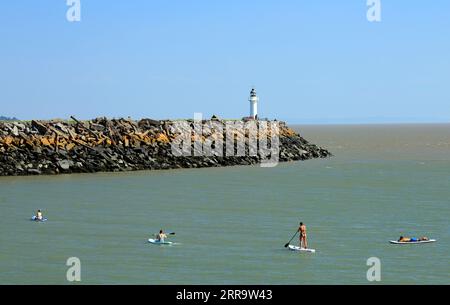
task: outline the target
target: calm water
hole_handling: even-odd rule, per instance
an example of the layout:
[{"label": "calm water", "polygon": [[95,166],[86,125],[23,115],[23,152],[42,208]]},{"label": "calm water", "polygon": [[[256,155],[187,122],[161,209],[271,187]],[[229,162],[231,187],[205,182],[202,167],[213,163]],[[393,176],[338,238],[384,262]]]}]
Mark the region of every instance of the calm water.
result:
[{"label": "calm water", "polygon": [[[0,284],[66,284],[66,260],[70,257],[80,257],[82,284],[301,284],[366,283],[366,260],[374,255],[382,261],[382,284],[450,284],[450,125],[406,125],[401,126],[296,126],[303,136],[330,149],[336,156],[332,159],[283,164],[275,168],[243,167],[171,171],[38,177],[0,178]],[[294,232],[300,219],[308,225],[310,246],[318,250],[316,254],[293,253],[282,248]],[[414,246],[390,246],[388,240],[398,238],[400,234],[411,236],[426,235],[440,240],[434,244]],[[147,238],[161,228],[178,233],[173,239],[177,244],[169,248],[147,244]],[[43,209],[50,220],[42,224],[27,221],[37,208]]]}]

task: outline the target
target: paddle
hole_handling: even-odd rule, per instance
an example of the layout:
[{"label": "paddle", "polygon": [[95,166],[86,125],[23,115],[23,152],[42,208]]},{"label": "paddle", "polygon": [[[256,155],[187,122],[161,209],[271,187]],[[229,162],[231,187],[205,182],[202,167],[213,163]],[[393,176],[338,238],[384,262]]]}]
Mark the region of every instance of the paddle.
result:
[{"label": "paddle", "polygon": [[[172,233],[166,233],[166,235],[173,235],[177,234],[174,232],[170,232]],[[158,234],[155,234],[155,236],[158,236]]]},{"label": "paddle", "polygon": [[298,229],[292,238],[291,238],[289,242],[284,245],[285,248],[287,248],[292,240],[295,238],[298,232]]}]

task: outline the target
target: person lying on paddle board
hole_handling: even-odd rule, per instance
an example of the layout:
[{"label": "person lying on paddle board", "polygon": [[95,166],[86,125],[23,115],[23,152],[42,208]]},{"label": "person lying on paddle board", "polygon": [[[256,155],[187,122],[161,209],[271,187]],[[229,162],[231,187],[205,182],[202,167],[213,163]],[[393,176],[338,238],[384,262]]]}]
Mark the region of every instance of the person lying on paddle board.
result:
[{"label": "person lying on paddle board", "polygon": [[429,239],[428,237],[414,238],[416,237],[411,238],[400,236],[399,240],[397,241],[400,242],[411,242],[424,241],[428,241]]},{"label": "person lying on paddle board", "polygon": [[156,240],[160,242],[164,242],[164,241],[167,237],[167,235],[162,231],[164,230],[160,230],[159,234],[156,234]]},{"label": "person lying on paddle board", "polygon": [[41,210],[39,209],[36,214],[36,219],[41,221],[42,219],[43,221],[43,215]]},{"label": "person lying on paddle board", "polygon": [[305,225],[301,222],[300,221],[300,226],[298,230],[300,233],[300,248],[308,249],[307,238],[307,230]]}]

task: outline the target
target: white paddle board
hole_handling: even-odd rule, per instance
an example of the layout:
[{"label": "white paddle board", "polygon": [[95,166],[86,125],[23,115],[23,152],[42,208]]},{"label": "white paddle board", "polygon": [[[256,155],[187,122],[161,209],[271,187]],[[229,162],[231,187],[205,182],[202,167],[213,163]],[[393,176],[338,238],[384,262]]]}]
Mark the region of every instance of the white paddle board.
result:
[{"label": "white paddle board", "polygon": [[315,253],[316,251],[315,249],[311,249],[307,248],[308,249],[302,248],[301,248],[298,246],[290,245],[288,246],[289,250],[293,251],[304,252]]},{"label": "white paddle board", "polygon": [[395,241],[390,241],[391,244],[401,245],[410,244],[423,244],[436,242],[438,240],[432,239],[424,241],[403,242]]},{"label": "white paddle board", "polygon": [[34,216],[29,220],[37,222],[45,222],[49,219],[45,218],[42,219],[40,220],[36,218],[38,217]]},{"label": "white paddle board", "polygon": [[173,243],[168,241],[164,241],[164,242],[156,240],[157,239],[148,239],[148,242],[152,244],[159,245],[172,245]]}]

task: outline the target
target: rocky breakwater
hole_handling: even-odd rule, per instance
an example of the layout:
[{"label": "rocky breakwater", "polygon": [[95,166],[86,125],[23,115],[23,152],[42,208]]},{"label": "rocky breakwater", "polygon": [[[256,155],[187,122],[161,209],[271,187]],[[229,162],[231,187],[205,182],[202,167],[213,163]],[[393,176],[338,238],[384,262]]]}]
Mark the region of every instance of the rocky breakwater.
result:
[{"label": "rocky breakwater", "polygon": [[[227,122],[216,119],[198,122],[191,120],[184,121],[182,125],[179,121],[145,119],[138,121],[127,119],[113,119],[99,118],[89,121],[79,121],[72,117],[71,121],[0,122],[0,176],[34,175],[49,174],[106,172],[211,167],[258,164],[263,159],[260,153],[251,149],[251,137],[258,128],[274,122],[262,121],[242,122],[245,126],[246,130],[238,130],[230,135],[226,129],[217,128],[221,123],[224,127]],[[308,142],[282,122],[276,122],[277,131],[264,131],[264,137],[268,134],[268,147],[275,143],[272,136],[277,135],[277,160],[281,162],[330,157],[331,153],[326,150]],[[174,152],[174,143],[179,141],[182,132],[189,132],[184,138],[185,146],[193,150],[183,154]],[[230,139],[234,135],[232,147],[220,146],[216,143],[227,143],[227,134]],[[207,144],[214,149],[208,153],[198,152]],[[239,136],[246,140],[239,155]],[[207,127],[198,132],[198,127],[203,125]],[[262,135],[258,134],[258,140],[262,139]]]}]

